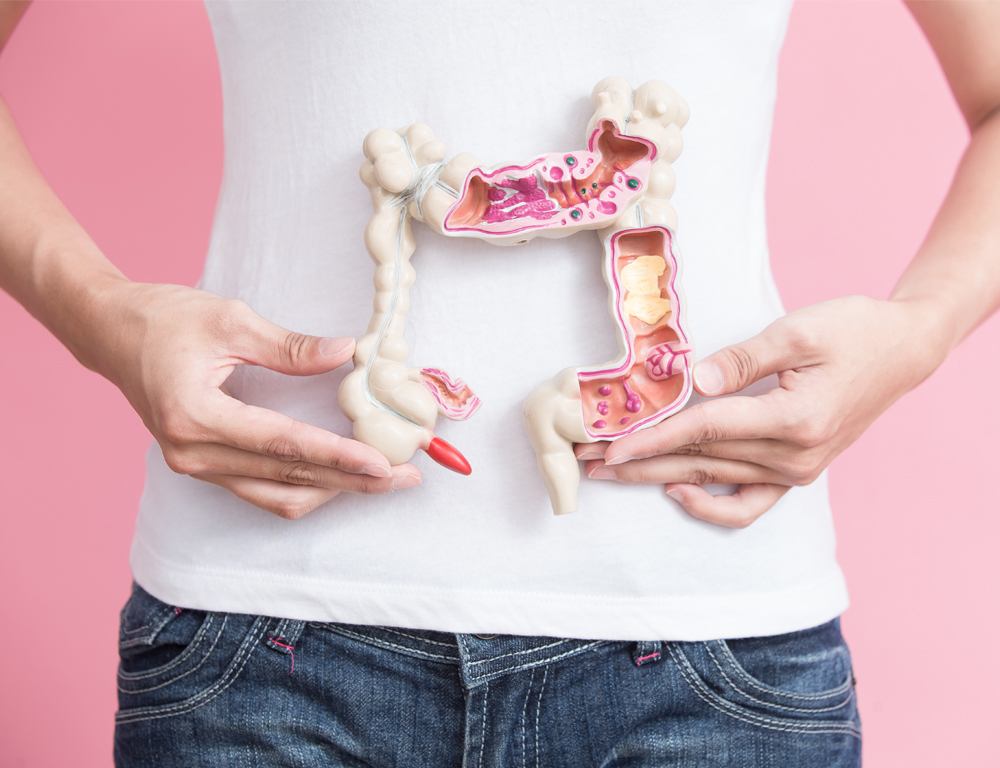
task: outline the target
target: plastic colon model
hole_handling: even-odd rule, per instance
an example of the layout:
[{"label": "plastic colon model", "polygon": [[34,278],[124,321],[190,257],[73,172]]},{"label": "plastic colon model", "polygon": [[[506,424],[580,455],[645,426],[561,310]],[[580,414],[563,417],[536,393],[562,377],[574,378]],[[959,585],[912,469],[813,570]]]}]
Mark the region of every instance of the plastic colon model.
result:
[{"label": "plastic colon model", "polygon": [[365,243],[375,263],[376,308],[366,334],[358,342],[353,371],[340,386],[339,404],[354,424],[354,437],[380,450],[394,464],[405,462],[421,448],[442,465],[467,474],[472,470],[458,451],[432,434],[437,415],[465,420],[481,403],[465,383],[436,368],[409,368],[403,333],[408,294],[416,275],[409,261],[415,247],[409,221],[415,217],[446,236],[473,237],[503,245],[521,245],[536,237],[564,237],[583,230],[597,230],[604,246],[604,275],[609,288],[609,307],[621,349],[615,361],[566,369],[530,393],[524,404],[524,424],[556,515],[576,511],[580,472],[572,444],[614,439],[659,422],[682,408],[692,392],[693,349],[684,318],[685,304],[680,282],[681,264],[675,242],[677,220],[669,201],[676,182],[671,165],[682,149],[681,129],[688,119],[688,105],[665,82],[652,80],[635,89],[620,77],[608,77],[596,84],[591,97],[596,110],[587,128],[587,150],[544,154],[525,162],[485,168],[472,155],[460,154],[444,165],[445,149],[427,126],[418,123],[398,132],[379,129],[366,136],[361,177],[370,190],[375,212],[365,231]]}]

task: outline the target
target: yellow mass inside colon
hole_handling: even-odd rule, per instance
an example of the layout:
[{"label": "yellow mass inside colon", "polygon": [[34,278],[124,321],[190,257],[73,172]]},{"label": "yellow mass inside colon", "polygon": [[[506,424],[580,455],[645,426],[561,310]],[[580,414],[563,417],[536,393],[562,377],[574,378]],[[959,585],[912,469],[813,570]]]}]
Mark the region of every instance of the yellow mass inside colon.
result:
[{"label": "yellow mass inside colon", "polygon": [[660,297],[659,277],[666,271],[666,261],[659,255],[645,255],[637,258],[621,270],[622,283],[627,292],[624,304],[625,313],[651,325],[656,323],[670,311],[670,302]]}]

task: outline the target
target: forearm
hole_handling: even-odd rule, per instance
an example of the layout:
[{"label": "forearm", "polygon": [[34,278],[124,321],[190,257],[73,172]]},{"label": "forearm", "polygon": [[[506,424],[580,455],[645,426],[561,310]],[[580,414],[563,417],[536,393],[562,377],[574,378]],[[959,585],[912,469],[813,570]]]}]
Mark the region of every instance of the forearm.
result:
[{"label": "forearm", "polygon": [[31,157],[5,102],[0,97],[0,287],[12,296],[64,343],[83,364],[93,369],[98,367],[88,343],[97,321],[107,319],[105,305],[109,294],[127,280],[104,255],[51,189]]},{"label": "forearm", "polygon": [[928,332],[941,359],[970,332],[1000,306],[1000,112],[994,112],[973,129],[970,143],[960,164],[950,190],[922,246],[892,292],[891,299],[918,303],[924,308],[928,321]]}]

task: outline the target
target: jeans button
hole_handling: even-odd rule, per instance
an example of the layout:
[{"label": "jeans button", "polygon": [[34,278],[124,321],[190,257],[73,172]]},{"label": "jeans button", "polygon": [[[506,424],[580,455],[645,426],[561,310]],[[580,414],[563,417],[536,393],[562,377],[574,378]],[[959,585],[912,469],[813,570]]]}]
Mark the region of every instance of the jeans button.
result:
[{"label": "jeans button", "polygon": [[499,635],[493,634],[474,634],[474,638],[475,637],[481,640],[490,640],[495,638]]}]

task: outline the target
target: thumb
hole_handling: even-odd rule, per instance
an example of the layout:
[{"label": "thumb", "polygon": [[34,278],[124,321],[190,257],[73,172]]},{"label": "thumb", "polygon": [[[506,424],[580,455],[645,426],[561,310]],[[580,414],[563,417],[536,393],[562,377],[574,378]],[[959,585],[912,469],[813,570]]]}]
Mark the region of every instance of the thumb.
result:
[{"label": "thumb", "polygon": [[734,393],[765,377],[792,367],[795,363],[790,359],[787,345],[780,343],[770,327],[760,334],[746,341],[722,349],[695,365],[693,372],[694,384],[699,393],[706,396],[716,396]]},{"label": "thumb", "polygon": [[355,340],[349,337],[335,338],[318,337],[289,331],[258,316],[250,323],[249,332],[239,342],[237,351],[247,362],[289,375],[309,376],[327,372],[342,365],[352,358],[355,347]]}]

